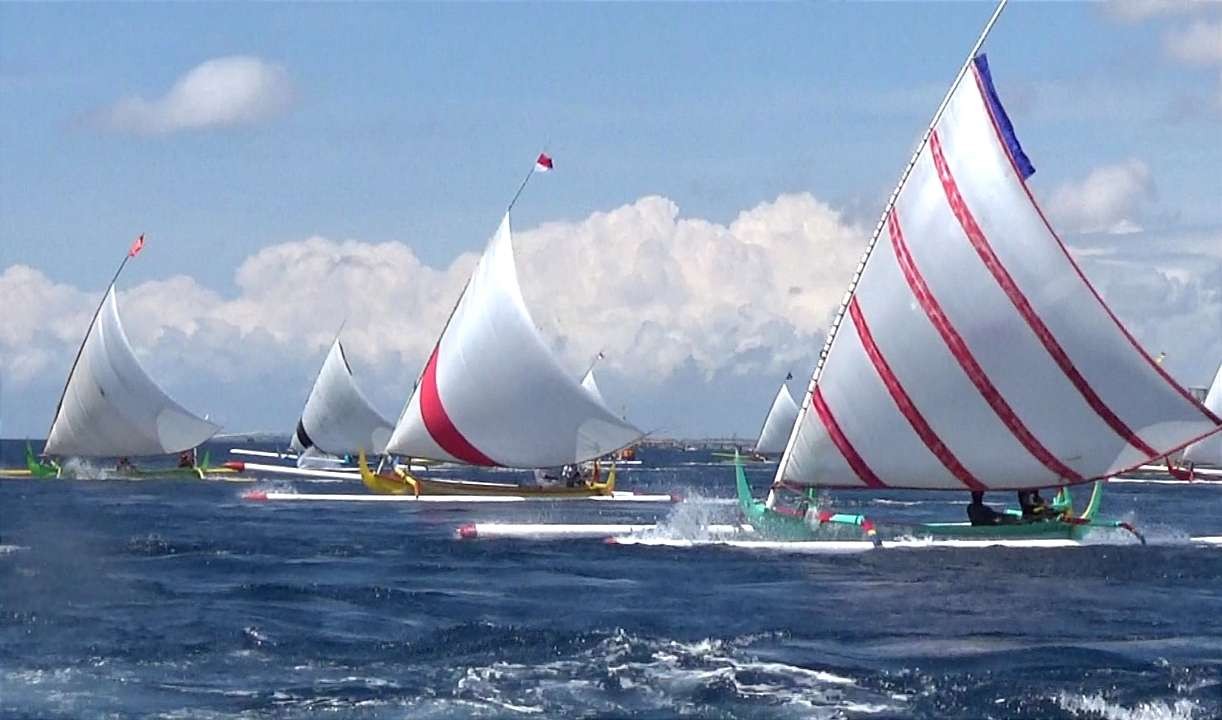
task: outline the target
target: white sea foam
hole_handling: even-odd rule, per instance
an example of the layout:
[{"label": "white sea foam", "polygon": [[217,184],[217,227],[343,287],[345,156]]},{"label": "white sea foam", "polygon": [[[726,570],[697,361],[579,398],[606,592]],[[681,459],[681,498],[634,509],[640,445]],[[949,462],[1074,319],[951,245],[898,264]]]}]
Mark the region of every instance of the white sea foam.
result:
[{"label": "white sea foam", "polygon": [[1104,720],[1197,720],[1201,709],[1195,702],[1185,699],[1180,699],[1170,703],[1159,701],[1143,702],[1131,708],[1107,701],[1101,694],[1088,695],[1063,693],[1054,698],[1062,708],[1077,716],[1097,718]]}]

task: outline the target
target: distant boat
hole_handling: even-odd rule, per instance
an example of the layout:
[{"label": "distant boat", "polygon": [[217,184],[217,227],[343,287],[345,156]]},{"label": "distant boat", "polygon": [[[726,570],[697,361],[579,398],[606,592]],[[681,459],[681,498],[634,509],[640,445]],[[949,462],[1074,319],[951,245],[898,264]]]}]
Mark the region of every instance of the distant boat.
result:
[{"label": "distant boat", "polygon": [[[916,533],[938,537],[1079,537],[1091,527],[1130,526],[1096,519],[1102,485],[1097,481],[1090,505],[1076,518],[1065,487],[1104,479],[1167,455],[1220,429],[1222,418],[1196,401],[1141,349],[1098,295],[1044,217],[1025,181],[1034,171],[1003,108],[981,46],[1005,4],[996,9],[940,107],[890,199],[831,328],[765,504],[752,498],[740,465],[737,470],[740,504],[753,528],[783,539],[814,539],[812,525],[841,522],[875,530],[867,517],[813,511],[816,488],[968,491],[1062,489],[1048,521],[1022,522],[1008,515],[992,518],[1005,524],[932,523],[916,527]],[[797,507],[783,507],[783,493],[798,490]]]},{"label": "distant boat", "polygon": [[[43,453],[47,457],[121,458],[116,471],[126,475],[149,474],[159,476],[178,473],[201,475],[203,469],[194,463],[193,450],[218,432],[219,426],[188,411],[168,396],[145,371],[139,362],[123,329],[116,300],[115,284],[126,263],[143,248],[142,235],[131,248],[113,277],[89,325],[59,400]],[[131,457],[181,454],[190,452],[190,462],[175,470],[139,470],[129,463]],[[32,474],[44,476],[61,474],[61,466],[53,460],[39,461],[31,455],[28,460]]]},{"label": "distant boat", "polygon": [[298,456],[298,463],[316,453],[322,453],[332,456],[355,456],[362,448],[373,454],[382,455],[394,426],[379,414],[357,385],[341,340],[338,335],[333,342],[313,385],[290,442],[290,447]]},{"label": "distant boat", "polygon": [[783,382],[780,386],[768,413],[753,451],[760,456],[775,456],[783,452],[799,413],[799,409],[788,388],[787,384]]},{"label": "distant boat", "polygon": [[[510,213],[506,211],[432,352],[386,446],[387,454],[477,466],[532,469],[577,465],[612,453],[639,440],[644,433],[609,409],[600,397],[574,379],[560,364],[541,337],[523,299],[513,253]],[[613,481],[584,483],[576,487],[562,487],[475,483],[414,476],[406,472],[374,474],[361,461],[362,475],[370,489],[428,494],[599,495],[612,493]]]},{"label": "distant boat", "polygon": [[[1195,466],[1200,465],[1215,467],[1222,467],[1222,433],[1216,433],[1194,443],[1185,449],[1180,464],[1187,469],[1190,479]],[[1204,406],[1216,415],[1222,415],[1222,364],[1218,369],[1205,397]]]}]

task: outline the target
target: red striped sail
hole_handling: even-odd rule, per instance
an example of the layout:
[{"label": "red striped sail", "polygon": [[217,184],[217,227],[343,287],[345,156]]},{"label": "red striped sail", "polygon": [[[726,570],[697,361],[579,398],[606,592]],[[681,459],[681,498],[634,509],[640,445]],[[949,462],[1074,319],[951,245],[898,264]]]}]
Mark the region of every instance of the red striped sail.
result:
[{"label": "red striped sail", "polygon": [[1176,450],[1215,430],[1222,422],[1170,379],[1132,339],[1092,288],[1036,204],[1025,180],[1034,170],[1018,144],[981,55],[952,95],[898,195],[864,268],[800,419],[776,479],[789,485],[942,489],[1018,489],[1071,484],[1110,476]]}]

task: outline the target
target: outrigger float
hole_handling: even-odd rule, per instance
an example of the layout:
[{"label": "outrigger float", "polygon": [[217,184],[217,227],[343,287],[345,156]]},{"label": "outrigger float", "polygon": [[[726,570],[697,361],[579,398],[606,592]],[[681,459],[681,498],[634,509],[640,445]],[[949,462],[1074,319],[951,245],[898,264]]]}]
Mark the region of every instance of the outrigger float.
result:
[{"label": "outrigger float", "polygon": [[[870,518],[817,507],[815,489],[932,490],[961,492],[1057,490],[1055,519],[999,524],[929,523],[908,527],[908,534],[939,540],[1003,540],[1075,543],[1094,528],[1118,528],[1142,537],[1130,524],[1099,519],[1104,480],[1174,454],[1222,430],[1222,417],[1182,388],[1142,349],[1105,304],[1046,219],[1026,181],[1035,172],[1002,105],[982,46],[1007,3],[1001,0],[938,108],[888,201],[831,326],[780,460],[767,501],[753,499],[740,461],[736,462],[737,492],[745,518],[759,541],[817,541],[828,526],[855,526],[878,544],[878,527]],[[1086,509],[1075,514],[1068,486],[1094,482]]]}]

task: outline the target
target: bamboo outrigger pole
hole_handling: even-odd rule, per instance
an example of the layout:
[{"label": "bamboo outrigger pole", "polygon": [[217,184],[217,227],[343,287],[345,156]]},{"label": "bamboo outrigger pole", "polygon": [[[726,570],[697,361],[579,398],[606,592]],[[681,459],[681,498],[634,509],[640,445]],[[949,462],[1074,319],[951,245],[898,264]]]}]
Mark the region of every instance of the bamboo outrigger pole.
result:
[{"label": "bamboo outrigger pole", "polygon": [[781,484],[794,443],[811,404],[812,396],[845,314],[858,284],[896,201],[953,95],[970,69],[975,58],[1007,4],[1007,0],[1000,0],[993,13],[986,23],[955,78],[935,112],[910,160],[905,167],[897,184],[890,195],[865,251],[854,272],[847,290],[839,306],[820,354],[802,403],[798,419],[794,424],[769,494],[768,505],[773,506],[775,489]]}]

